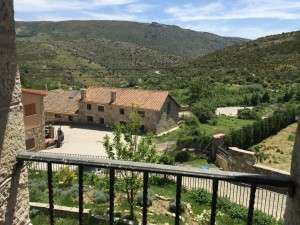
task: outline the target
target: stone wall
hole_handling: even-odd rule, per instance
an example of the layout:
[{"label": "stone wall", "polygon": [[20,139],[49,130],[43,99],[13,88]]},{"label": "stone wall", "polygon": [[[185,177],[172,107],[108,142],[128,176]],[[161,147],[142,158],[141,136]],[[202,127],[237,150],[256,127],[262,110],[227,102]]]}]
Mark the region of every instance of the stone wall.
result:
[{"label": "stone wall", "polygon": [[254,152],[244,150],[234,147],[230,147],[225,150],[227,154],[217,154],[216,162],[223,170],[230,171],[243,172],[261,174],[267,175],[284,176],[289,176],[289,173],[281,170],[276,169],[256,163],[256,158]]},{"label": "stone wall", "polygon": [[29,206],[27,184],[27,175],[22,165],[16,163],[16,154],[20,151],[25,151],[25,136],[23,116],[23,108],[21,102],[21,93],[20,80],[17,74],[15,39],[15,33],[13,7],[13,0],[1,0],[0,3],[0,225],[23,225],[29,223]]}]

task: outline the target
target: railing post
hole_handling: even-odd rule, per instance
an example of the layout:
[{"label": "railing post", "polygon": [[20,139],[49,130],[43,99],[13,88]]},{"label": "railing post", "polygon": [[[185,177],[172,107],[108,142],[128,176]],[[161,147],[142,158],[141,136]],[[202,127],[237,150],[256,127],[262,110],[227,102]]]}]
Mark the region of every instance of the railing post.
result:
[{"label": "railing post", "polygon": [[215,225],[216,214],[217,206],[218,189],[218,185],[219,181],[217,179],[213,179],[213,192],[211,206],[211,212],[210,225]]},{"label": "railing post", "polygon": [[255,198],[256,190],[257,188],[256,184],[252,184],[251,187],[250,197],[249,204],[248,214],[247,221],[247,225],[252,225],[253,221],[254,210]]},{"label": "railing post", "polygon": [[83,225],[83,167],[81,166],[79,166],[78,171],[78,182],[79,198],[79,225]]},{"label": "railing post", "polygon": [[182,177],[181,175],[177,175],[176,184],[176,204],[175,221],[175,225],[179,225],[180,223],[181,206],[181,198],[182,182]]},{"label": "railing post", "polygon": [[149,174],[148,172],[144,172],[143,181],[143,223],[141,224],[146,225],[147,223],[147,216],[148,200],[148,182]]},{"label": "railing post", "polygon": [[115,198],[114,194],[114,190],[115,176],[115,170],[111,168],[109,172],[110,182],[109,182],[110,184],[109,189],[110,187],[109,193],[110,199],[109,216],[110,221],[109,224],[112,225],[114,224],[114,196]]},{"label": "railing post", "polygon": [[54,207],[53,192],[52,173],[52,163],[47,163],[47,167],[48,183],[48,189],[49,211],[49,221],[50,225],[54,225]]}]

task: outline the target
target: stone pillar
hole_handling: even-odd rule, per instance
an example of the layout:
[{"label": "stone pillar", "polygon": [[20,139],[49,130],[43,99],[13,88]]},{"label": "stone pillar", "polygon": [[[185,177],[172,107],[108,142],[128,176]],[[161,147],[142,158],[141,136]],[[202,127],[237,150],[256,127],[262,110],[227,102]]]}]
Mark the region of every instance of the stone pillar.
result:
[{"label": "stone pillar", "polygon": [[287,225],[300,225],[300,120],[298,120],[298,125],[295,144],[294,147],[292,158],[291,171],[291,176],[296,185],[295,186],[294,192],[292,196],[288,197],[287,202],[287,204],[284,219],[284,224]]},{"label": "stone pillar", "polygon": [[216,160],[216,156],[219,148],[224,148],[224,142],[225,134],[219,133],[221,134],[217,134],[213,135],[212,146],[209,156],[209,160],[212,162],[214,162]]},{"label": "stone pillar", "polygon": [[27,181],[27,175],[22,165],[16,163],[16,154],[20,151],[25,151],[25,137],[23,117],[23,111],[21,101],[21,95],[20,78],[17,72],[15,38],[15,31],[13,5],[13,0],[0,0],[0,225],[23,225],[29,223],[29,207]]}]

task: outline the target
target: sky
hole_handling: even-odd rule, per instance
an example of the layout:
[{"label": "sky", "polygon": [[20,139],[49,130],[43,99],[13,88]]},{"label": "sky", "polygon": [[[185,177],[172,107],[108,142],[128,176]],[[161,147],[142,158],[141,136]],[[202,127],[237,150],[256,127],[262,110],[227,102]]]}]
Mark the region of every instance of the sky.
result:
[{"label": "sky", "polygon": [[209,32],[224,36],[233,36],[253,39],[268,35],[291,31],[300,30],[300,0],[146,0],[44,0],[15,0],[15,19],[19,21],[53,21],[76,20],[120,20],[142,22],[157,22],[165,24],[174,25],[193,30]]}]

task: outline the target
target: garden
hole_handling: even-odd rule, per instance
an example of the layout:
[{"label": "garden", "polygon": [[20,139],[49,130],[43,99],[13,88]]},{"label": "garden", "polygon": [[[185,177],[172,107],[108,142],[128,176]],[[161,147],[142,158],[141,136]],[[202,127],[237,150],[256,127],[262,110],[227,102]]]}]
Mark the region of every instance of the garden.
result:
[{"label": "garden", "polygon": [[[149,224],[174,224],[175,208],[176,184],[165,176],[151,175],[149,180],[150,186],[148,200],[148,218]],[[109,180],[105,171],[100,172],[86,168],[84,175],[84,209],[90,209],[90,213],[86,217],[85,224],[107,224],[107,217],[109,205],[108,184]],[[182,224],[195,224],[205,225],[209,224],[211,199],[212,197],[210,193],[202,189],[187,190],[183,188],[182,196],[181,215],[181,220]],[[66,167],[54,172],[54,204],[59,205],[73,207],[78,207],[78,182],[77,171]],[[233,224],[238,225],[246,224],[247,216],[247,209],[224,198],[218,198],[216,224],[229,225]],[[30,201],[35,202],[48,203],[47,174],[45,171],[41,171],[29,170],[29,181]],[[115,187],[115,216],[120,219],[115,224],[128,224],[128,220],[130,213],[127,196],[124,187],[126,181],[121,175],[117,176]],[[281,225],[282,223],[256,210],[254,218],[254,225]],[[141,222],[142,212],[142,196],[141,187],[139,187],[134,198],[134,215],[137,222]],[[41,212],[33,208],[31,212],[32,225],[37,225],[48,224],[48,219],[45,212]],[[69,216],[61,217],[57,216],[55,219],[56,224],[62,224],[66,225],[77,224],[77,216],[67,217]]]}]

